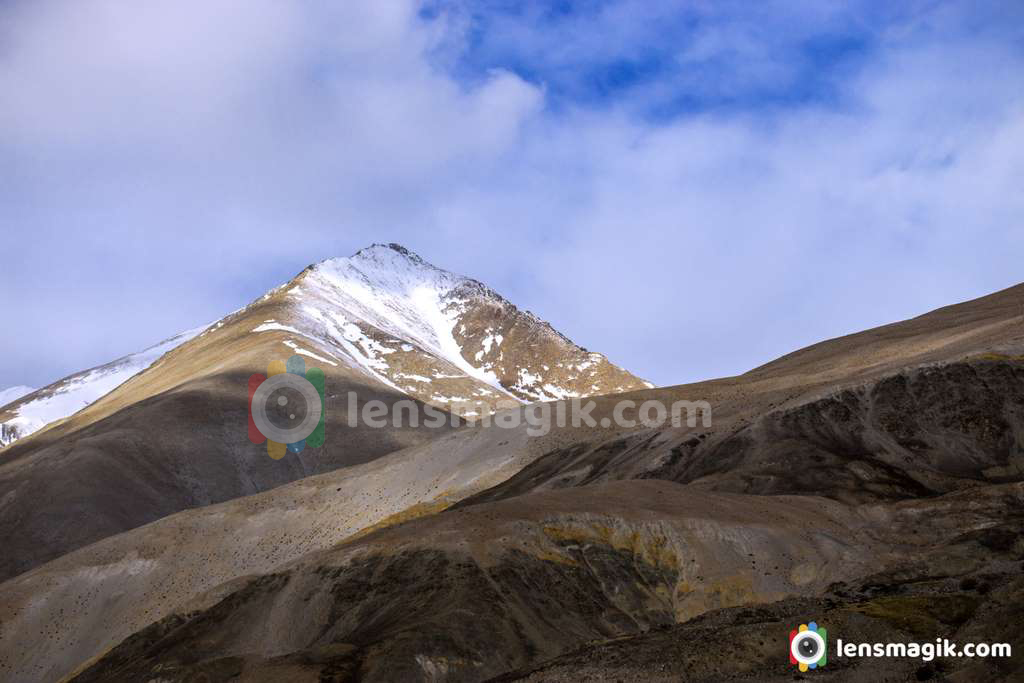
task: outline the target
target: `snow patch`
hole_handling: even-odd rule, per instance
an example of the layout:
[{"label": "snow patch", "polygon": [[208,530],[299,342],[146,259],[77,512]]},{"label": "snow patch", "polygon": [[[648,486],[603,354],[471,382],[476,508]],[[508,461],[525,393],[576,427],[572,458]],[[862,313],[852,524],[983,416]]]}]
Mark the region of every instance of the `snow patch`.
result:
[{"label": "snow patch", "polygon": [[0,391],[0,407],[2,407],[36,390],[37,389],[28,386],[18,385]]},{"label": "snow patch", "polygon": [[577,398],[582,397],[580,393],[556,386],[549,383],[543,384],[543,390],[547,396],[543,397],[547,400],[560,400],[568,398]]},{"label": "snow patch", "polygon": [[42,390],[42,395],[20,404],[15,408],[13,417],[0,424],[0,447],[8,445],[18,439],[29,435],[56,421],[67,417],[86,407],[150,366],[166,353],[203,332],[209,326],[203,326],[182,333],[138,353],[123,357],[110,363],[67,377]]},{"label": "snow patch", "polygon": [[[454,296],[454,290],[468,280],[437,268],[406,252],[383,246],[374,246],[346,259],[333,259],[318,264],[306,279],[307,289],[329,305],[325,307],[329,312],[319,311],[321,319],[340,311],[350,319],[362,321],[399,341],[404,341],[411,351],[413,344],[452,364],[467,376],[489,385],[504,395],[510,395],[492,371],[477,366],[467,361],[453,333],[458,325],[458,317],[465,309],[466,302]],[[388,368],[379,355],[396,352],[348,327],[341,336],[354,350],[354,356],[379,376]]]},{"label": "snow patch", "polygon": [[403,379],[409,379],[413,380],[417,382],[428,383],[432,382],[431,378],[420,375],[415,374],[399,373],[395,373],[395,377]]},{"label": "snow patch", "polygon": [[293,350],[295,354],[307,356],[319,361],[329,364],[333,366],[337,366],[337,363],[298,346],[294,341],[287,340],[282,343]]},{"label": "snow patch", "polygon": [[295,328],[272,321],[268,321],[253,329],[252,332],[277,331],[285,331],[303,336],[307,336],[306,334]]}]

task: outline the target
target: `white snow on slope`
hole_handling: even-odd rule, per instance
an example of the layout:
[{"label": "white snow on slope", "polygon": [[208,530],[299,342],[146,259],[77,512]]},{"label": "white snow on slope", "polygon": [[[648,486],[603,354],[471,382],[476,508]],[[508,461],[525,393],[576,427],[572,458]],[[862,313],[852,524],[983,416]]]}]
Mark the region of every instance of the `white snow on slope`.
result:
[{"label": "white snow on slope", "polygon": [[205,326],[184,332],[138,353],[123,357],[110,363],[70,376],[51,385],[53,391],[44,391],[44,395],[17,406],[13,417],[0,424],[0,448],[39,430],[51,423],[69,416],[95,401],[149,366],[166,353],[205,330]]},{"label": "white snow on slope", "polygon": [[0,390],[0,407],[2,407],[36,390],[35,389],[27,386],[19,385]]},{"label": "white snow on slope", "polygon": [[[285,325],[273,320],[264,320],[253,332],[280,331],[294,334],[340,361],[399,391],[429,391],[421,385],[436,379],[470,379],[487,386],[479,396],[495,395],[521,402],[554,400],[581,396],[581,392],[548,381],[523,367],[516,383],[509,387],[502,386],[493,370],[496,363],[504,360],[504,336],[488,326],[471,358],[465,356],[456,334],[466,335],[466,324],[457,322],[477,300],[479,292],[486,298],[489,291],[481,283],[435,267],[398,245],[375,244],[347,258],[334,258],[319,263],[302,272],[299,283],[285,284],[271,292],[283,291],[293,304]],[[410,365],[404,354],[415,350],[442,362],[444,371],[433,367],[428,376],[419,375],[412,386],[403,370]],[[606,361],[602,355],[591,352],[585,361],[557,365],[577,375],[571,382],[585,379],[580,373],[594,375],[597,365]],[[436,401],[443,394],[426,394]],[[489,295],[503,302],[493,291]]]},{"label": "white snow on slope", "polygon": [[321,362],[329,364],[333,366],[337,366],[337,363],[333,361],[318,355],[299,346],[294,342],[290,340],[285,340],[283,344],[293,350],[295,354],[307,356]]},{"label": "white snow on slope", "polygon": [[303,335],[303,333],[293,327],[281,324],[274,321],[267,321],[252,330],[253,332],[274,331],[287,331],[296,334]]},{"label": "white snow on slope", "polygon": [[[447,361],[469,376],[492,387],[502,395],[512,396],[499,382],[493,372],[474,366],[465,359],[453,334],[455,323],[465,303],[453,296],[453,289],[470,280],[430,265],[414,255],[383,245],[375,245],[347,258],[332,259],[317,264],[304,282],[305,287],[299,296],[304,314],[313,322],[325,329],[334,342],[344,348],[362,368],[388,384],[393,384],[386,372],[390,367],[385,356],[396,351],[366,336],[354,321],[366,322],[400,342],[410,342]],[[410,345],[402,343],[403,350]]]}]

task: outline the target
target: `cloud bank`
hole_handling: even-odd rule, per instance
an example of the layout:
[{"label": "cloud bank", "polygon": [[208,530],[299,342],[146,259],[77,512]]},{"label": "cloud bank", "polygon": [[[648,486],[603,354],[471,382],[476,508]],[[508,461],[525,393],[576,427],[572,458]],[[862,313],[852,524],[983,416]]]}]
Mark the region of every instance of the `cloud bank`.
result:
[{"label": "cloud bank", "polygon": [[1024,205],[1024,12],[1011,5],[908,4],[895,13],[872,4],[770,3],[751,13],[747,4],[585,3],[382,3],[170,2],[128,3],[92,1],[7,4],[0,9],[0,218],[3,258],[0,279],[8,324],[0,343],[0,385],[37,384],[135,350],[236,309],[317,259],[349,254],[370,242],[399,241],[440,266],[481,279],[585,345],[661,385],[741,372],[801,345],[912,315],[1020,282]]}]

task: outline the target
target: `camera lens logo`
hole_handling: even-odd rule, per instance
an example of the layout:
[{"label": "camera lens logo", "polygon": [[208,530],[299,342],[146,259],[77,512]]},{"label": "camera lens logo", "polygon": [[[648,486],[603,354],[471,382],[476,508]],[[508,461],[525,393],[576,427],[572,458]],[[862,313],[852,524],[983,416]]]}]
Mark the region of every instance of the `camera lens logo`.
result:
[{"label": "camera lens logo", "polygon": [[267,441],[267,452],[272,459],[279,460],[288,452],[300,453],[306,445],[317,448],[325,442],[324,372],[318,368],[312,367],[307,370],[304,358],[294,354],[286,361],[276,360],[269,363],[267,375],[253,374],[248,380],[249,406],[248,435],[251,442],[258,444]]},{"label": "camera lens logo", "polygon": [[790,647],[790,660],[791,664],[797,665],[802,672],[824,666],[827,661],[827,631],[812,621],[807,624],[801,624],[798,629],[791,631],[789,639]]}]

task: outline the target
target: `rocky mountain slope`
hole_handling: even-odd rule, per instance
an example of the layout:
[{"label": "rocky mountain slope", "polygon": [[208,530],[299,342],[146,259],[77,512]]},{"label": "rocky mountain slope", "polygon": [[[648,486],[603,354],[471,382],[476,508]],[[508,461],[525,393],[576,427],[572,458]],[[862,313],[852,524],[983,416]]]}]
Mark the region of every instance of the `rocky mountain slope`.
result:
[{"label": "rocky mountain slope", "polygon": [[[993,600],[987,606],[1005,612],[994,626],[983,615],[984,597],[970,587],[1017,576],[1016,595],[1020,593],[1019,552],[1002,540],[1020,532],[1024,490],[1019,483],[970,498],[956,496],[892,506],[850,507],[823,498],[699,493],[669,482],[633,481],[534,494],[425,517],[303,558],[272,573],[243,578],[191,604],[190,609],[154,623],[83,667],[75,681],[146,680],[157,675],[180,681],[206,675],[212,680],[486,680],[527,664],[548,660],[585,645],[613,641],[568,666],[556,658],[566,680],[613,680],[625,670],[647,681],[652,673],[684,675],[703,670],[705,680],[720,680],[725,672],[762,676],[758,661],[781,678],[787,664],[785,638],[797,614],[820,620],[845,638],[934,640],[937,635],[1022,644],[1021,634],[1012,628],[1014,609]],[[605,654],[617,637],[642,638],[673,627],[701,637],[704,647],[663,648],[643,659],[620,649],[618,658]],[[751,628],[719,650],[699,625],[701,615],[732,608],[731,625],[767,622],[776,628]],[[976,663],[1012,676],[1012,662]],[[1009,515],[1016,523],[981,534]]]},{"label": "rocky mountain slope", "polygon": [[48,425],[63,419],[92,403],[150,365],[167,352],[199,334],[204,328],[197,328],[182,333],[138,353],[129,355],[99,366],[67,376],[43,388],[36,390],[24,387],[15,394],[11,389],[0,392],[0,448],[36,432]]},{"label": "rocky mountain slope", "polygon": [[[397,244],[372,246],[347,259],[334,259],[317,264],[299,276],[287,289],[289,328],[322,346],[341,348],[368,373],[383,382],[425,402],[447,408],[458,403],[494,403],[510,397],[522,402],[589,396],[654,386],[609,363],[604,356],[578,347],[535,315],[520,310],[482,283],[436,268]],[[259,329],[282,329],[278,321],[266,321]]]},{"label": "rocky mountain slope", "polygon": [[[250,305],[209,326],[182,344],[179,337],[167,344],[173,348],[87,407],[0,451],[0,544],[10,550],[0,557],[0,578],[7,578],[74,549],[178,511],[263,491],[296,479],[371,460],[401,448],[431,441],[461,422],[454,418],[440,428],[348,426],[348,393],[362,405],[374,398],[390,405],[407,400],[473,416],[504,403],[519,405],[550,390],[570,395],[647,386],[598,355],[580,349],[533,315],[521,311],[480,283],[443,271],[396,245],[376,245],[346,259],[334,259],[312,266]],[[274,461],[247,437],[249,375],[266,372],[268,362],[297,354],[324,371],[327,378],[326,412],[328,441],[324,446]],[[117,362],[25,397],[16,410],[58,397],[78,397],[75,387],[117,383],[155,352]],[[515,348],[502,346],[505,338],[518,340]]]},{"label": "rocky mountain slope", "polygon": [[[1020,639],[1007,625],[1020,618],[1019,608],[989,600],[978,586],[1019,587],[1024,507],[1021,437],[1024,433],[1024,286],[904,322],[811,347],[739,377],[596,398],[595,419],[610,416],[619,400],[707,400],[715,413],[710,427],[561,427],[534,437],[524,427],[469,426],[367,463],[310,477],[263,493],[176,514],[82,548],[0,584],[0,680],[52,679],[75,672],[80,679],[253,680],[484,680],[488,678],[578,680],[583,671],[594,680],[720,675],[786,676],[783,638],[794,618],[817,613],[866,641],[874,634],[979,635],[992,642]],[[735,662],[719,662],[720,652],[694,646],[670,649],[680,638],[707,643],[712,624],[737,634]],[[1019,661],[939,663],[950,672],[976,663],[991,681],[1024,674]],[[839,679],[870,674],[870,661],[829,670]],[[647,659],[623,660],[616,639],[630,639]]]},{"label": "rocky mountain slope", "polygon": [[[206,327],[186,331],[136,354],[74,374],[38,390],[0,392],[0,448],[81,410],[151,365],[157,359],[207,329],[219,329],[230,319],[248,319],[253,309],[273,309],[278,317],[262,320],[251,332],[286,332],[284,355],[292,350],[324,365],[345,364],[410,397],[472,418],[502,405],[617,392],[652,386],[609,362],[603,355],[580,348],[536,316],[520,309],[480,282],[435,267],[398,244],[369,246],[351,257],[331,259],[318,263],[240,312]],[[304,348],[302,344],[316,346],[317,353]]]}]

